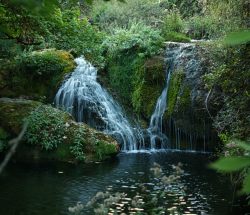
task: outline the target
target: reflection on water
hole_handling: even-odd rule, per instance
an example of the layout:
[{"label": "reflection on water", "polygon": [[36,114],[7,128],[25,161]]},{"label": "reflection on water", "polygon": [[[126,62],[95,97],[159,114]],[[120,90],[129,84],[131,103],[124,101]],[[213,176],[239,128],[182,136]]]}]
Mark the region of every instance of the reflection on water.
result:
[{"label": "reflection on water", "polygon": [[[114,207],[119,207],[120,211],[131,208],[133,197],[138,196],[138,201],[142,201],[144,205],[142,207],[146,213],[152,205],[146,204],[152,200],[154,196],[161,195],[162,191],[162,187],[157,185],[157,178],[150,173],[150,169],[154,162],[159,163],[163,169],[164,174],[167,176],[173,173],[172,165],[177,165],[180,161],[183,165],[184,175],[179,179],[167,186],[166,196],[162,196],[162,207],[169,209],[168,211],[175,210],[176,207],[181,214],[202,214],[227,215],[231,214],[230,209],[231,193],[229,179],[218,174],[206,168],[209,155],[201,154],[174,152],[159,152],[157,153],[140,153],[120,154],[116,160],[106,162],[75,166],[68,164],[47,164],[43,163],[31,164],[10,164],[3,175],[0,178],[0,214],[9,215],[15,214],[26,215],[40,215],[69,214],[68,207],[72,207],[78,202],[85,204],[94,197],[97,192],[107,190],[111,193],[125,193],[124,199]],[[89,214],[86,210],[83,214]]]}]

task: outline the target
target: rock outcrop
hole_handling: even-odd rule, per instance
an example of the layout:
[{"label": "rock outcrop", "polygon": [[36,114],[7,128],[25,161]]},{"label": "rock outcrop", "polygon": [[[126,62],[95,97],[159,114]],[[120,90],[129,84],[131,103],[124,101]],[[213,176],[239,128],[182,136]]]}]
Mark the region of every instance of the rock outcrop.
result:
[{"label": "rock outcrop", "polygon": [[102,160],[116,155],[119,151],[118,143],[111,137],[94,129],[83,123],[76,123],[70,115],[49,105],[45,105],[39,102],[30,100],[20,99],[0,98],[0,134],[8,134],[3,137],[0,137],[2,144],[17,135],[20,131],[24,122],[28,122],[28,127],[23,141],[18,149],[16,156],[22,159],[49,159],[63,161],[69,161],[73,162],[79,160],[83,160],[86,162],[97,160]]}]

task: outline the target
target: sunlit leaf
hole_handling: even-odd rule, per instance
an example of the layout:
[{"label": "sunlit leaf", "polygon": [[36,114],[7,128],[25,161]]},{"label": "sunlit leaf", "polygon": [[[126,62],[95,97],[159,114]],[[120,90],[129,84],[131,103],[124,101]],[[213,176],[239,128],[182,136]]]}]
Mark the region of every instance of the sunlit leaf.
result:
[{"label": "sunlit leaf", "polygon": [[243,31],[235,32],[228,34],[224,40],[224,43],[227,45],[237,45],[244,44],[250,41],[250,30],[241,30]]},{"label": "sunlit leaf", "polygon": [[238,143],[239,147],[240,147],[248,151],[250,151],[250,144],[248,144],[244,142],[240,142]]},{"label": "sunlit leaf", "polygon": [[250,166],[250,157],[224,157],[226,158],[222,158],[211,164],[210,167],[217,170],[225,172],[229,172],[238,171],[246,167]]},{"label": "sunlit leaf", "polygon": [[250,194],[250,171],[248,174],[244,179],[243,183],[243,187],[241,191],[242,193],[246,194]]}]

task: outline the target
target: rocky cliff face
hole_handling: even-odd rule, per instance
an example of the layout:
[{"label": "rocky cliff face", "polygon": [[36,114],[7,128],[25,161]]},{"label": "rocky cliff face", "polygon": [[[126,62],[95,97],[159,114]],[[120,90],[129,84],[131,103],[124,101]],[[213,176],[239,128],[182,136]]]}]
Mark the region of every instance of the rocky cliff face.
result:
[{"label": "rocky cliff face", "polygon": [[166,45],[166,51],[165,56],[167,68],[172,67],[171,69],[167,69],[167,71],[172,73],[169,85],[167,100],[167,107],[164,118],[165,123],[165,132],[175,141],[172,141],[172,147],[203,150],[209,150],[212,148],[211,144],[216,138],[216,134],[212,128],[212,122],[209,113],[211,114],[218,109],[219,103],[213,99],[215,94],[211,95],[206,88],[203,79],[204,75],[209,72],[212,63],[206,50],[203,46],[198,43],[184,43],[168,42]]}]

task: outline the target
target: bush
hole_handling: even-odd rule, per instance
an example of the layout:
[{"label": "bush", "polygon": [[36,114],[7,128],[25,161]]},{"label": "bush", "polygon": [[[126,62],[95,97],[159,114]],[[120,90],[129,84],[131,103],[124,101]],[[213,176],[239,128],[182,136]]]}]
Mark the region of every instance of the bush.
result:
[{"label": "bush", "polygon": [[103,67],[104,60],[102,56],[102,48],[101,44],[105,35],[96,28],[89,23],[87,17],[80,17],[80,12],[79,8],[71,8],[63,11],[59,11],[56,17],[58,19],[53,22],[49,22],[49,31],[51,32],[50,37],[50,46],[54,47],[58,49],[69,50],[73,50],[76,56],[84,55],[90,62],[99,67]]},{"label": "bush", "polygon": [[181,16],[180,12],[176,9],[172,10],[169,10],[167,15],[164,20],[163,31],[164,33],[173,32],[179,32],[179,33],[183,31],[184,27],[184,23]]},{"label": "bush", "polygon": [[203,39],[201,38],[210,39],[219,38],[225,35],[230,32],[239,30],[241,28],[247,28],[249,27],[247,23],[248,19],[246,11],[248,7],[247,1],[241,0],[237,2],[237,5],[234,1],[220,0],[222,1],[212,0],[207,3],[203,14],[197,14],[190,18],[187,22],[187,30],[190,37],[198,39]]},{"label": "bush", "polygon": [[159,53],[160,49],[162,46],[163,39],[160,35],[160,31],[152,28],[140,22],[131,22],[128,28],[116,28],[113,30],[113,34],[110,36],[104,41],[103,45],[110,55],[115,56],[119,55],[120,56],[129,51],[132,49],[137,53],[146,56],[151,56],[156,54]]},{"label": "bush", "polygon": [[75,132],[73,142],[71,147],[70,145],[70,151],[74,156],[77,160],[83,161],[85,158],[84,152],[86,143],[84,137],[85,136],[86,136],[84,128],[80,127],[79,128],[75,130]]},{"label": "bush", "polygon": [[167,0],[162,0],[159,4],[159,0],[126,0],[125,2],[121,2],[114,0],[106,2],[101,0],[96,2],[93,7],[93,9],[90,15],[95,23],[99,26],[99,28],[109,33],[112,32],[112,28],[121,27],[128,28],[130,24],[130,20],[133,20],[135,22],[141,22],[148,26],[157,27],[162,25],[162,20],[166,14],[166,10],[170,4]]},{"label": "bush", "polygon": [[114,34],[109,37],[105,40],[103,45],[107,51],[108,59],[108,67],[109,86],[118,94],[121,101],[125,104],[129,106],[132,102],[132,94],[134,89],[133,84],[136,77],[136,71],[142,67],[145,59],[160,52],[163,40],[160,35],[160,31],[152,29],[151,27],[147,26],[142,23],[131,23],[130,28],[126,29],[118,28],[114,30]]},{"label": "bush", "polygon": [[26,121],[28,124],[28,126],[25,138],[27,142],[33,145],[37,145],[44,149],[48,150],[52,150],[56,148],[57,148],[58,145],[62,143],[64,139],[65,127],[64,119],[63,119],[60,111],[55,109],[50,106],[41,106],[36,109],[37,110],[32,111],[30,115],[27,117]]},{"label": "bush", "polygon": [[170,10],[164,21],[164,24],[162,30],[162,34],[164,38],[166,41],[181,42],[190,42],[190,38],[186,36],[183,32],[184,32],[184,22],[178,10],[176,9],[172,9],[174,10]]}]

